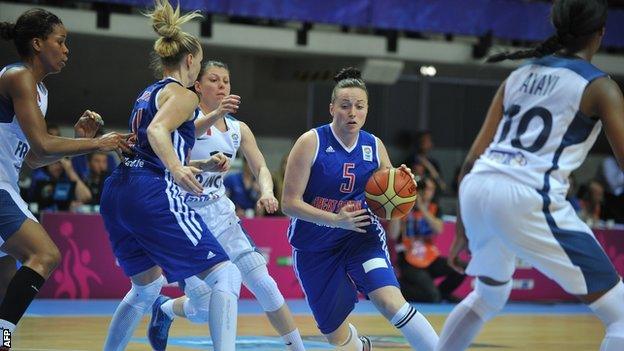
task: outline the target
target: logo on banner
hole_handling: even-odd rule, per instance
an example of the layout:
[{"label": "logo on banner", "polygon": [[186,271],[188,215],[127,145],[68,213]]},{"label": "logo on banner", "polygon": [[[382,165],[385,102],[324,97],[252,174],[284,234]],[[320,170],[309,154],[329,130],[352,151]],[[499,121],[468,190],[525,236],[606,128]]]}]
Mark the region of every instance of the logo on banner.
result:
[{"label": "logo on banner", "polygon": [[368,145],[364,145],[362,146],[363,160],[368,161],[373,161],[373,156],[372,147]]}]

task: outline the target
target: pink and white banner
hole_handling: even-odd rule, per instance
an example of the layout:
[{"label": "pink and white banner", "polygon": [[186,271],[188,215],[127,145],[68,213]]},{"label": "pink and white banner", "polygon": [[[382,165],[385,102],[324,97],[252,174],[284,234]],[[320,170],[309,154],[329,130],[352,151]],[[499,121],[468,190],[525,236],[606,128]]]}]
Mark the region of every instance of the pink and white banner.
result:
[{"label": "pink and white banner", "polygon": [[[129,280],[115,262],[102,219],[99,215],[66,213],[45,213],[42,217],[42,223],[63,254],[62,262],[42,289],[39,298],[50,298],[93,299],[102,298],[122,298],[130,287]],[[270,217],[266,218],[244,219],[242,224],[258,247],[265,255],[269,264],[269,270],[286,298],[304,298],[292,268],[291,249],[286,236],[288,224],[287,218]],[[520,263],[514,278],[514,289],[510,298],[517,300],[536,301],[555,300],[574,300],[553,282],[532,268]],[[624,274],[624,231],[596,230],[595,234],[620,274]],[[454,223],[445,223],[444,231],[438,238],[438,246],[443,254],[447,254],[454,231]],[[456,295],[463,296],[470,291],[470,278],[458,290]],[[166,295],[176,296],[180,294],[178,287],[168,287],[165,291]],[[251,295],[244,287],[241,298],[251,298]]]}]

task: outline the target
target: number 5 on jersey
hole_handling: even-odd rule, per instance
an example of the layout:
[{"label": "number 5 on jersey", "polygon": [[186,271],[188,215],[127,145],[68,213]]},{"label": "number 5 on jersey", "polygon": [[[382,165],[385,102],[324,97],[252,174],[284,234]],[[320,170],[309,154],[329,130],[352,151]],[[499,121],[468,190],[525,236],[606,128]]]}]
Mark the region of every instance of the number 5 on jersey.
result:
[{"label": "number 5 on jersey", "polygon": [[355,174],[351,172],[355,167],[355,163],[344,163],[343,166],[343,179],[346,179],[345,180],[340,186],[340,192],[345,193],[350,193],[354,190],[354,186],[356,178]]}]

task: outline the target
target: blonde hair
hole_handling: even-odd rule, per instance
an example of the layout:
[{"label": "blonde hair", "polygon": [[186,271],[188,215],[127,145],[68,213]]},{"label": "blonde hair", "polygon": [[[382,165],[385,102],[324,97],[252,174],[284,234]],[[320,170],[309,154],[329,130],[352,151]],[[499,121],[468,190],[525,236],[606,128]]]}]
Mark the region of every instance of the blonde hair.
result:
[{"label": "blonde hair", "polygon": [[178,64],[185,54],[193,54],[199,52],[201,45],[198,39],[194,36],[181,30],[181,25],[195,18],[202,18],[203,16],[195,10],[180,17],[180,9],[179,5],[174,9],[171,5],[168,0],[155,0],[155,6],[154,11],[144,14],[152,20],[152,27],[156,33],[161,37],[156,41],[153,47],[155,55],[155,59],[156,68],[163,68],[159,66],[171,67]]}]

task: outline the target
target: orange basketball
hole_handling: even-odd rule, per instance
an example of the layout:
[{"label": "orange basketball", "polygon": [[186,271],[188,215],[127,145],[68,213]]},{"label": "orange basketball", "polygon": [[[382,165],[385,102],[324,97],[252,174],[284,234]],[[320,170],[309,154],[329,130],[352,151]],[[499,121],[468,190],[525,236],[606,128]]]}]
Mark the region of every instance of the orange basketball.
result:
[{"label": "orange basketball", "polygon": [[389,219],[400,218],[408,214],[414,205],[417,196],[416,185],[409,173],[400,169],[388,168],[377,171],[371,176],[366,185],[365,190],[366,201],[370,209],[379,217],[385,219]]}]

